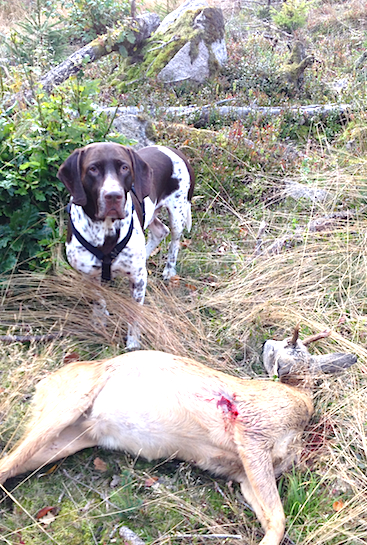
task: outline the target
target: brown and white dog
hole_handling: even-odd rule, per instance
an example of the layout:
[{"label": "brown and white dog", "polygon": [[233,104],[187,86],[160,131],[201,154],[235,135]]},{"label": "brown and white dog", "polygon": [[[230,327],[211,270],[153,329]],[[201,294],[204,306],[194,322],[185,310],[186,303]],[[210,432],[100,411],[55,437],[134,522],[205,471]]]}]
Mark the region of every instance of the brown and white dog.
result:
[{"label": "brown and white dog", "polygon": [[[74,151],[59,169],[58,176],[72,196],[69,209],[70,219],[66,248],[67,258],[73,268],[97,280],[110,280],[122,275],[128,275],[131,294],[136,302],[143,304],[145,295],[147,280],[146,259],[171,230],[171,238],[166,265],[162,276],[167,280],[176,274],[176,263],[180,240],[184,227],[191,228],[191,202],[194,186],[194,173],[186,158],[180,151],[161,146],[151,146],[138,151],[115,143],[93,143]],[[132,349],[140,346],[137,324],[129,326],[126,347]],[[168,211],[170,230],[157,218],[158,212],[164,206]],[[145,227],[149,230],[146,245],[144,233]]]},{"label": "brown and white dog", "polygon": [[239,482],[245,501],[252,506],[265,532],[261,545],[279,545],[284,534],[285,518],[276,483],[276,476],[287,470],[299,453],[300,437],[313,412],[312,394],[313,376],[321,372],[336,373],[356,363],[356,357],[351,354],[310,355],[305,345],[311,340],[302,342],[297,339],[298,332],[293,338],[282,341],[267,341],[264,348],[264,365],[271,376],[278,375],[280,381],[258,380],[246,380],[214,370],[190,359],[155,351],[137,351],[103,361],[71,363],[47,377],[38,385],[33,407],[33,415],[18,446],[0,461],[0,485],[12,476],[37,469],[48,463],[72,454],[84,448],[98,445],[107,448],[126,450],[135,456],[141,455],[149,460],[174,457],[196,463],[199,467]]}]

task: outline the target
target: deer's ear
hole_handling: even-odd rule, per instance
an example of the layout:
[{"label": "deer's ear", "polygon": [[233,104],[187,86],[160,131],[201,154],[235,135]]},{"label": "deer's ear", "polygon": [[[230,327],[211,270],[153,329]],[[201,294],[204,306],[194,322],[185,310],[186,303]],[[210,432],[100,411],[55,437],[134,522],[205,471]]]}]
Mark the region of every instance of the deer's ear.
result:
[{"label": "deer's ear", "polygon": [[278,376],[278,363],[275,356],[276,355],[275,344],[277,341],[268,340],[264,345],[263,352],[263,360],[264,366],[267,372],[270,377]]},{"label": "deer's ear", "polygon": [[313,358],[313,367],[315,371],[321,371],[324,373],[332,374],[333,373],[339,373],[355,364],[357,361],[357,357],[353,354],[336,353],[334,354],[330,354],[315,356]]}]

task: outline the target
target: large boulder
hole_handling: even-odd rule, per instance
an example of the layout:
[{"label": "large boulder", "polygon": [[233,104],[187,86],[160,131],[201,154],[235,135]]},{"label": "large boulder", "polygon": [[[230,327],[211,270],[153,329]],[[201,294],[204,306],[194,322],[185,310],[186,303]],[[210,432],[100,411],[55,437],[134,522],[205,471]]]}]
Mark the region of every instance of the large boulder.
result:
[{"label": "large boulder", "polygon": [[149,40],[144,52],[143,62],[135,65],[128,73],[128,79],[138,79],[143,73],[145,77],[156,77],[166,83],[178,83],[184,81],[189,81],[201,83],[215,74],[227,60],[227,54],[224,36],[224,21],[221,9],[209,7],[206,1],[200,0],[188,0],[164,19],[156,31]]},{"label": "large boulder", "polygon": [[137,107],[121,107],[117,109],[112,107],[97,108],[98,112],[102,111],[113,119],[112,126],[117,133],[122,134],[131,141],[131,146],[136,149],[140,149],[154,144],[155,137],[153,125],[143,112],[141,108]]}]

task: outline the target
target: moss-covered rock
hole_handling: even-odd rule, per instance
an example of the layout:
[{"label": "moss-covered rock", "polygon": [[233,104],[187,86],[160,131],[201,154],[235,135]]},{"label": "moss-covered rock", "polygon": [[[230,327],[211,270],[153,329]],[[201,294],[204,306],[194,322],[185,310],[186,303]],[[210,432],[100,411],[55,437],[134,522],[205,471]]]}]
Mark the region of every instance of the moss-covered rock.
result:
[{"label": "moss-covered rock", "polygon": [[222,11],[216,8],[205,7],[190,9],[190,3],[187,8],[178,18],[170,18],[173,22],[167,26],[163,20],[162,24],[148,41],[143,51],[143,61],[130,66],[125,74],[125,82],[156,76],[161,80],[168,83],[180,82],[189,80],[201,83],[206,79],[214,75],[226,61],[227,55],[224,37],[224,23]]}]

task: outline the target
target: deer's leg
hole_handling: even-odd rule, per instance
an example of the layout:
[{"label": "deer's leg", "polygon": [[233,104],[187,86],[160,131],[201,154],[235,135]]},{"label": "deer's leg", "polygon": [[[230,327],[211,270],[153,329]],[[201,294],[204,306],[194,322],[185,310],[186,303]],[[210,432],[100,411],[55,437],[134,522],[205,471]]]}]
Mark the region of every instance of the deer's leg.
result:
[{"label": "deer's leg", "polygon": [[[36,470],[47,464],[68,456],[77,452],[85,448],[91,447],[96,445],[96,440],[91,437],[86,430],[83,423],[76,424],[67,427],[54,439],[42,447],[42,437],[39,437],[40,448],[27,460],[25,451],[27,450],[27,438],[22,442],[16,448],[0,461],[0,483],[11,477],[27,472]],[[19,461],[22,457],[22,462]]]},{"label": "deer's leg", "polygon": [[240,483],[242,493],[246,500],[254,510],[265,532],[265,535],[259,545],[279,545],[283,537],[285,529],[285,516],[277,488],[272,463],[270,451],[263,448],[254,439],[249,439],[244,446],[243,443],[237,447],[247,476]]}]

